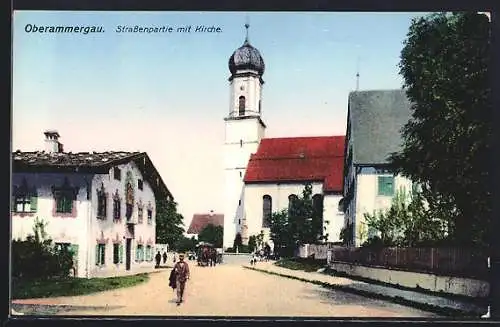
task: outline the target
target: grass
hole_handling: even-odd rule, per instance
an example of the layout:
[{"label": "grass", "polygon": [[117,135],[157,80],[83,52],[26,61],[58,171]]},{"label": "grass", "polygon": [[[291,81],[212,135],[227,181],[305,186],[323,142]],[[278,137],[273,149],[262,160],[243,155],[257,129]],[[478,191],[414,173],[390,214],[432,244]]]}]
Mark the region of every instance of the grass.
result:
[{"label": "grass", "polygon": [[149,274],[138,274],[138,275],[104,278],[94,278],[90,279],[80,278],[70,278],[54,280],[13,280],[12,285],[12,299],[43,298],[65,296],[73,296],[82,295],[105,291],[114,289],[134,286],[149,280]]},{"label": "grass", "polygon": [[288,258],[286,259],[282,259],[276,262],[275,265],[285,268],[293,270],[302,270],[306,272],[315,272],[319,269],[324,268],[326,264],[326,260],[314,260],[310,259],[292,258]]}]

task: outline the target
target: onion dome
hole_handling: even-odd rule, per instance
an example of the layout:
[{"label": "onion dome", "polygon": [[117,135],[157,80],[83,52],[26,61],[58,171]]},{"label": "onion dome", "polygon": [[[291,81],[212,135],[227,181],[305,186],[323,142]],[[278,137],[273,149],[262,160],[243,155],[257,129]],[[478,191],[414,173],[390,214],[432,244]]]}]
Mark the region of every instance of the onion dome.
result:
[{"label": "onion dome", "polygon": [[239,70],[252,70],[257,71],[260,76],[264,75],[265,67],[264,61],[258,49],[257,49],[250,44],[248,40],[248,31],[249,25],[245,24],[247,31],[247,35],[244,42],[242,46],[235,50],[229,59],[228,65],[230,72],[234,75]]}]

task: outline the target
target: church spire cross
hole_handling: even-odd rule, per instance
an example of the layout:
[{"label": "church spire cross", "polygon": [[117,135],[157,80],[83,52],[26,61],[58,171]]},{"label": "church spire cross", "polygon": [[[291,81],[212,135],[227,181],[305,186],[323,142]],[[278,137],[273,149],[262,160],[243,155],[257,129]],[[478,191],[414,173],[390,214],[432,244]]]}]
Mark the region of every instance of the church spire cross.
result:
[{"label": "church spire cross", "polygon": [[244,26],[245,26],[246,32],[245,43],[249,43],[249,27],[250,27],[248,15],[247,14],[246,21],[246,22]]}]

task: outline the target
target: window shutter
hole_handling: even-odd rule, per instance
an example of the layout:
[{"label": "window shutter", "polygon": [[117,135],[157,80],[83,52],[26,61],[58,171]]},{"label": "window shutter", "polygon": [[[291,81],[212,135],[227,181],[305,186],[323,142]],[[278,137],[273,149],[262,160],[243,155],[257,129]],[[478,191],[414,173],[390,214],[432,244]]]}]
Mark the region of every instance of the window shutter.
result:
[{"label": "window shutter", "polygon": [[66,198],[65,205],[66,203],[66,208],[65,208],[67,213],[71,213],[72,212],[73,202],[70,198]]},{"label": "window shutter", "polygon": [[37,201],[38,197],[36,196],[32,196],[30,200],[30,207],[32,212],[36,212],[37,210]]},{"label": "window shutter", "polygon": [[99,245],[96,245],[96,258],[95,256],[96,261],[96,265],[99,265],[100,258],[99,251]]},{"label": "window shutter", "polygon": [[123,263],[123,245],[120,244],[119,247],[119,263]]}]

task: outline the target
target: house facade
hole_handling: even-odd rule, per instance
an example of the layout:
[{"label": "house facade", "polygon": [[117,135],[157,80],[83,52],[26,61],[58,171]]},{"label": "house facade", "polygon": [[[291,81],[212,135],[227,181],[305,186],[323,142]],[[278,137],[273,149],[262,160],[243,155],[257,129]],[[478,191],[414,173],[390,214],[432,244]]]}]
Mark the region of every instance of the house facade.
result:
[{"label": "house facade", "polygon": [[323,235],[328,235],[326,242],[338,242],[340,231],[343,225],[343,213],[338,204],[342,198],[342,181],[344,136],[327,136],[322,137],[272,138],[262,140],[257,152],[251,156],[244,180],[245,184],[242,198],[238,204],[241,214],[236,222],[236,231],[242,235],[243,244],[247,243],[250,236],[264,233],[264,241],[269,242],[270,225],[269,220],[272,213],[287,209],[292,205],[294,198],[301,196],[306,183],[310,183],[312,187],[313,210],[319,212],[323,220]]},{"label": "house facade", "polygon": [[380,91],[361,91],[351,92],[349,96],[345,152],[343,191],[343,207],[345,214],[344,228],[348,231],[349,237],[348,245],[359,246],[375,233],[365,225],[365,213],[372,214],[376,211],[389,209],[395,195],[398,190],[412,191],[416,185],[406,178],[391,171],[388,159],[391,153],[398,152],[402,144],[401,129],[411,117],[411,104],[407,98],[404,90],[384,90]]},{"label": "house facade", "polygon": [[156,200],[161,197],[169,200],[173,198],[147,154],[139,152],[67,153],[62,151],[62,145],[58,142],[59,134],[50,130],[46,134],[46,152],[25,152],[17,151],[12,154],[13,171],[12,182],[12,238],[22,240],[32,233],[36,218],[46,223],[46,233],[57,246],[68,247],[73,250],[75,263],[74,270],[76,276],[85,278],[121,275],[153,266],[156,233],[155,214]]}]

